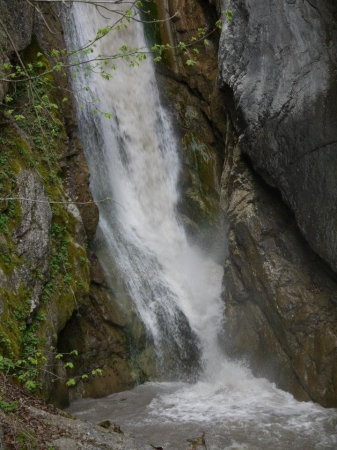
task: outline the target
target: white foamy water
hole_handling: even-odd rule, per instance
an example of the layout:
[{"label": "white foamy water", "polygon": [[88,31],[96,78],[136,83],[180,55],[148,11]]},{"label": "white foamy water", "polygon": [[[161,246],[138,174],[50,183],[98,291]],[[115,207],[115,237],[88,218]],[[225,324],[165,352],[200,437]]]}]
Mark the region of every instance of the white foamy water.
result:
[{"label": "white foamy water", "polygon": [[81,418],[96,423],[107,419],[120,425],[123,431],[156,446],[161,446],[166,450],[186,450],[189,446],[188,439],[200,437],[204,433],[207,450],[229,450],[233,449],[252,450],[285,450],[289,448],[293,450],[335,450],[337,446],[337,414],[335,410],[328,410],[312,403],[298,402],[289,394],[278,389],[266,380],[254,378],[248,369],[237,364],[226,362],[212,382],[200,381],[194,384],[174,383],[148,383],[130,391],[116,394],[100,400],[84,399],[74,402],[67,411]]},{"label": "white foamy water", "polygon": [[[324,409],[311,403],[300,403],[265,380],[254,378],[247,368],[225,360],[218,345],[218,335],[222,325],[223,307],[220,297],[221,292],[222,268],[189,244],[184,230],[177,217],[176,208],[179,197],[177,186],[180,164],[173,132],[159,100],[153,68],[149,61],[143,62],[140,67],[131,68],[128,61],[119,60],[112,79],[107,81],[91,72],[87,78],[80,72],[74,82],[79,111],[80,132],[91,173],[91,189],[96,200],[109,196],[115,201],[100,204],[100,220],[98,236],[99,254],[107,274],[119,274],[155,346],[159,362],[163,365],[162,375],[171,373],[166,379],[181,379],[185,373],[196,369],[195,360],[200,359],[204,372],[196,384],[170,383],[148,383],[133,390],[98,400],[81,400],[73,404],[69,410],[80,417],[95,422],[110,419],[138,437],[167,449],[185,449],[188,445],[186,440],[205,433],[208,450],[233,449],[255,450],[286,449],[290,447],[294,450],[333,449],[337,448],[336,431],[336,411]],[[103,18],[91,4],[73,4],[68,20],[67,37],[69,45],[75,48],[85,45],[110,21]],[[95,54],[110,55],[126,43],[132,47],[145,46],[141,25],[133,26],[121,32],[114,31],[96,44]],[[99,99],[95,104],[99,110],[113,114],[114,118],[109,120],[99,115],[93,115],[91,101]],[[84,85],[90,87],[90,93],[82,89]]]},{"label": "white foamy water", "polygon": [[[205,366],[218,359],[213,356],[218,351],[217,336],[223,315],[223,305],[220,298],[223,270],[221,266],[206,258],[199,249],[190,245],[183,227],[177,217],[176,210],[179,194],[177,188],[180,166],[174,135],[165,113],[160,104],[152,63],[148,60],[141,63],[140,67],[131,68],[128,60],[119,59],[110,82],[91,72],[87,78],[82,72],[77,74],[74,84],[80,109],[80,130],[91,173],[91,189],[96,200],[108,196],[115,201],[100,205],[99,241],[105,257],[100,258],[108,274],[112,259],[117,266],[131,297],[155,347],[160,363],[164,364],[165,352],[171,352],[170,360],[176,359],[176,367],[173,372],[182,374],[190,368],[192,354],[195,364],[199,356]],[[97,30],[115,21],[118,16],[101,9],[103,16],[111,15],[111,20],[104,19],[95,7],[85,4],[74,4],[68,30],[69,45],[73,48],[83,47],[96,35]],[[130,48],[145,47],[142,26],[134,22],[128,29],[114,31],[96,43],[94,55],[112,55],[126,43]],[[109,120],[100,115],[93,116],[90,102],[94,99],[101,99],[95,104],[100,111],[113,113],[113,119]],[[84,85],[90,87],[90,93],[82,89]]]}]

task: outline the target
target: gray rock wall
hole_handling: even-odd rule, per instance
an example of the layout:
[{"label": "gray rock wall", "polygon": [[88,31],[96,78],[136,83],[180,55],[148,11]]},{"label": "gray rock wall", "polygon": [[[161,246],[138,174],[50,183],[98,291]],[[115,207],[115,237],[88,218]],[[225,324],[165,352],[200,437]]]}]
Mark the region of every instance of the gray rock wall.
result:
[{"label": "gray rock wall", "polygon": [[222,183],[222,206],[229,219],[229,254],[225,269],[225,286],[227,350],[233,357],[246,358],[257,375],[267,377],[302,400],[310,398],[326,406],[336,406],[337,333],[336,278],[337,262],[336,216],[337,172],[337,89],[336,66],[336,9],[333,1],[281,0],[223,0],[221,10],[233,10],[233,22],[224,21],[219,53],[220,71],[219,80],[228,100],[225,106],[230,109],[238,140],[233,136],[227,143]]},{"label": "gray rock wall", "polygon": [[242,155],[239,146],[229,149],[222,180],[222,207],[226,211],[230,223],[229,238],[229,255],[225,267],[225,291],[224,298],[226,305],[226,349],[231,356],[248,360],[255,375],[267,377],[283,389],[292,392],[298,400],[312,399],[326,406],[337,406],[337,380],[335,375],[337,370],[337,317],[336,296],[337,286],[332,270],[310,248],[301,235],[293,216],[273,189],[267,187],[261,178],[252,171]]},{"label": "gray rock wall", "polygon": [[234,16],[233,21],[224,23],[220,46],[220,79],[223,86],[229,86],[233,94],[237,130],[242,136],[242,149],[251,159],[255,168],[267,182],[281,191],[284,200],[294,212],[298,225],[313,249],[337,271],[337,122],[336,5],[333,0],[223,0],[222,9],[232,9]]}]

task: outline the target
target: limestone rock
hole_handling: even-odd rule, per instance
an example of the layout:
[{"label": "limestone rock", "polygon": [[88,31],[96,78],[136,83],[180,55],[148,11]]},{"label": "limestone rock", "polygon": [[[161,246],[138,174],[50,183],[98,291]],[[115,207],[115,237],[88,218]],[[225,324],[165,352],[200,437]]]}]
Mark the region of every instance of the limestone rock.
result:
[{"label": "limestone rock", "polygon": [[337,355],[337,286],[336,277],[327,265],[310,248],[301,235],[294,219],[277,194],[276,190],[269,188],[251,169],[237,147],[229,151],[223,176],[223,190],[222,205],[230,221],[228,258],[225,268],[225,286],[227,351],[233,356],[248,359],[256,375],[267,377],[283,389],[288,390],[301,400],[311,399],[329,407],[337,405],[336,385]]},{"label": "limestone rock", "polygon": [[[40,298],[45,277],[47,276],[49,269],[50,247],[50,233],[52,214],[50,205],[46,196],[41,178],[35,171],[22,171],[18,178],[18,197],[28,200],[20,200],[22,213],[22,219],[15,233],[17,244],[17,255],[25,259],[25,264],[16,269],[12,277],[14,285],[18,288],[21,282],[33,290],[31,298],[31,312],[35,310],[39,305]],[[34,274],[39,273],[38,277]]]},{"label": "limestone rock", "polygon": [[233,20],[224,22],[219,52],[220,80],[223,88],[234,100],[235,125],[242,138],[242,149],[250,158],[255,168],[269,184],[279,189],[284,200],[294,212],[298,226],[314,250],[337,271],[337,206],[336,202],[337,188],[337,94],[336,57],[337,30],[335,26],[337,14],[337,3],[332,0],[237,0],[224,0],[221,9],[233,10]]}]

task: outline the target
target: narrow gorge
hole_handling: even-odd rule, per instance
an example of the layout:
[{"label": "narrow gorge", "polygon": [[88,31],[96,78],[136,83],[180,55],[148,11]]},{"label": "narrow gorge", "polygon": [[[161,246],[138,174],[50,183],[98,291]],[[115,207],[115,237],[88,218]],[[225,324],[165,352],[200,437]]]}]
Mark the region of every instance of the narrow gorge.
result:
[{"label": "narrow gorge", "polygon": [[[337,75],[336,70],[337,8],[333,0],[293,0],[153,1],[131,6],[79,2],[55,3],[0,0],[1,82],[0,190],[0,370],[58,407],[70,406],[69,412],[94,423],[110,420],[142,441],[163,449],[286,449],[334,449],[337,443],[336,412],[337,402],[337,342],[336,211]],[[164,46],[158,63],[145,48]],[[18,367],[33,357],[38,369]],[[141,443],[125,443],[123,448],[143,448]],[[26,84],[18,82],[20,77],[30,79]],[[143,12],[132,19],[138,6]],[[201,436],[194,444],[185,440]]]}]

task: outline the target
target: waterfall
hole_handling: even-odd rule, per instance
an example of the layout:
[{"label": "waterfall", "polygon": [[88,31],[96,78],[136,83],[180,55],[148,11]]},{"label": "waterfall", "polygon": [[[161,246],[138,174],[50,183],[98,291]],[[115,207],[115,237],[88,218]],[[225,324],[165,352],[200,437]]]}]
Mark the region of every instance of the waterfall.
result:
[{"label": "waterfall", "polygon": [[[91,173],[91,189],[96,200],[111,196],[113,201],[100,204],[100,219],[97,241],[99,256],[113,289],[118,291],[119,277],[128,294],[122,289],[117,294],[123,301],[126,312],[134,307],[143,324],[157,356],[159,379],[171,381],[146,383],[132,390],[101,399],[80,399],[68,411],[94,423],[108,419],[121,425],[124,431],[169,450],[185,450],[188,438],[202,435],[206,440],[208,450],[226,450],[243,449],[262,450],[291,448],[295,450],[334,450],[337,444],[337,413],[311,403],[299,403],[291,395],[280,390],[266,380],[255,378],[244,365],[226,361],[222,356],[218,341],[219,331],[222,327],[223,307],[220,296],[221,292],[222,268],[189,243],[176,211],[179,199],[178,184],[180,163],[173,131],[160,102],[151,60],[143,61],[140,67],[130,67],[128,60],[118,59],[112,79],[108,81],[90,71],[75,71],[74,89],[78,105],[80,134]],[[75,3],[72,7],[67,26],[68,45],[72,48],[80,48],[96,35],[97,31],[110,23],[92,5]],[[97,43],[96,54],[111,55],[126,43],[132,48],[145,46],[141,24],[133,24],[125,30],[111,32]],[[188,380],[202,367],[203,375],[194,383],[181,383],[182,379]],[[91,110],[95,108],[113,115],[111,121]]]},{"label": "waterfall", "polygon": [[[187,235],[177,215],[177,203],[179,199],[178,184],[180,164],[174,133],[159,99],[153,64],[150,57],[138,67],[132,67],[127,59],[120,58],[113,62],[117,67],[111,69],[112,77],[109,81],[90,70],[73,71],[74,78],[73,85],[79,113],[79,128],[91,175],[91,188],[95,201],[109,196],[112,201],[99,204],[100,220],[97,236],[98,254],[108,277],[116,268],[142,322],[146,329],[148,338],[153,344],[161,372],[167,379],[184,378],[201,366],[206,373],[213,373],[218,366],[221,352],[218,343],[218,334],[223,316],[223,305],[220,297],[223,269],[188,242]],[[78,3],[73,5],[66,21],[68,46],[73,49],[82,48],[94,39],[98,30],[114,23],[120,16],[91,5]],[[125,44],[131,48],[146,47],[141,23],[134,22],[119,31],[113,30],[97,42],[94,52],[89,55],[113,55]],[[112,114],[112,119],[108,119],[102,114],[93,114],[95,108],[104,113]],[[78,58],[89,59],[80,52]]]}]

